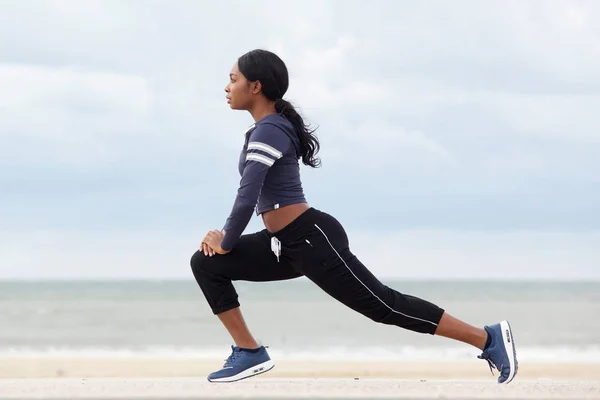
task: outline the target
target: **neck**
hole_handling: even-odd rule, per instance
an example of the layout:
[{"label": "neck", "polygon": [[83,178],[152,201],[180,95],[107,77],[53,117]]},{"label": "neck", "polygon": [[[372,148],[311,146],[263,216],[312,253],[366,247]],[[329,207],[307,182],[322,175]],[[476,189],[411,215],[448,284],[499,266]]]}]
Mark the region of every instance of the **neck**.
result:
[{"label": "neck", "polygon": [[248,110],[251,115],[256,122],[268,115],[276,113],[275,106],[275,102],[269,101],[267,102],[262,102],[255,104],[252,108]]}]

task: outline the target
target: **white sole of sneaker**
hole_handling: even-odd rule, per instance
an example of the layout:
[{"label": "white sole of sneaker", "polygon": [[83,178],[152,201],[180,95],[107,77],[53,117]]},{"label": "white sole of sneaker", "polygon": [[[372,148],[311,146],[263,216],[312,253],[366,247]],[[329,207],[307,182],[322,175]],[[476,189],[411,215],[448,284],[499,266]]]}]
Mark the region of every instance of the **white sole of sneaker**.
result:
[{"label": "white sole of sneaker", "polygon": [[232,376],[214,379],[208,379],[209,382],[233,382],[237,381],[257,375],[267,372],[274,367],[274,363],[271,359],[267,361],[247,369],[237,374]]},{"label": "white sole of sneaker", "polygon": [[512,381],[516,374],[518,369],[518,363],[516,357],[516,350],[513,337],[511,327],[507,320],[501,321],[500,325],[502,331],[503,343],[509,359],[510,367],[510,372],[508,378],[502,383],[507,384]]}]

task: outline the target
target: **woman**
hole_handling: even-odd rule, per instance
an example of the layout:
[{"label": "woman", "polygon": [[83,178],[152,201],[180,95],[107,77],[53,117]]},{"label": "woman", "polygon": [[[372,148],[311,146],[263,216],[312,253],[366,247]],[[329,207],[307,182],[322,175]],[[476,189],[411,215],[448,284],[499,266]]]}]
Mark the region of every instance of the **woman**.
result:
[{"label": "woman", "polygon": [[[508,383],[515,377],[518,367],[511,329],[507,320],[479,329],[453,317],[439,307],[425,300],[399,292],[383,284],[351,253],[345,230],[334,217],[308,205],[303,192],[299,170],[299,160],[311,167],[320,166],[320,160],[314,156],[320,149],[319,142],[290,103],[282,99],[288,88],[288,73],[284,62],[274,53],[263,50],[253,50],[241,56],[231,70],[230,81],[224,90],[231,109],[248,111],[256,122],[246,134],[238,165],[241,181],[231,213],[222,231],[213,230],[207,233],[191,260],[191,267],[195,278],[214,314],[218,316],[232,337],[235,345],[223,368],[209,375],[210,382],[231,382],[268,371],[274,366],[265,348],[257,344],[244,321],[232,280],[259,281],[275,281],[305,276],[338,301],[378,323],[393,325],[416,332],[442,336],[470,344],[483,351],[479,356],[500,371],[498,383]],[[242,235],[254,210],[261,216],[266,228],[256,233]]]}]

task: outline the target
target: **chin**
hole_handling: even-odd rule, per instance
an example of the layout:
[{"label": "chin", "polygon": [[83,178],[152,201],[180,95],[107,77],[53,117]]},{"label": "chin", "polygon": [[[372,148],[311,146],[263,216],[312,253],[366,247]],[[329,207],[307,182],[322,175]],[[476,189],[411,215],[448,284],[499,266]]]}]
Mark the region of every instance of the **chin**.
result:
[{"label": "chin", "polygon": [[240,104],[238,104],[234,101],[229,100],[228,102],[228,106],[233,110],[243,110],[247,109],[245,107],[241,107]]}]

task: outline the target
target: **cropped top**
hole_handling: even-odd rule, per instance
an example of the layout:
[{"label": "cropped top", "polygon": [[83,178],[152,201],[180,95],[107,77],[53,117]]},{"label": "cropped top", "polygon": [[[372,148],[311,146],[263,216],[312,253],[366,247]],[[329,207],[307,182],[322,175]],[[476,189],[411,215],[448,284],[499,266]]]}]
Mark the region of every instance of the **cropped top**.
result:
[{"label": "cropped top", "polygon": [[301,155],[300,141],[292,124],[282,114],[270,114],[259,120],[246,132],[244,145],[239,158],[238,168],[241,178],[236,198],[229,216],[223,228],[226,232],[220,247],[227,251],[232,249],[249,222],[254,210],[258,216],[266,211],[289,205],[306,201],[300,179],[299,162]]}]

